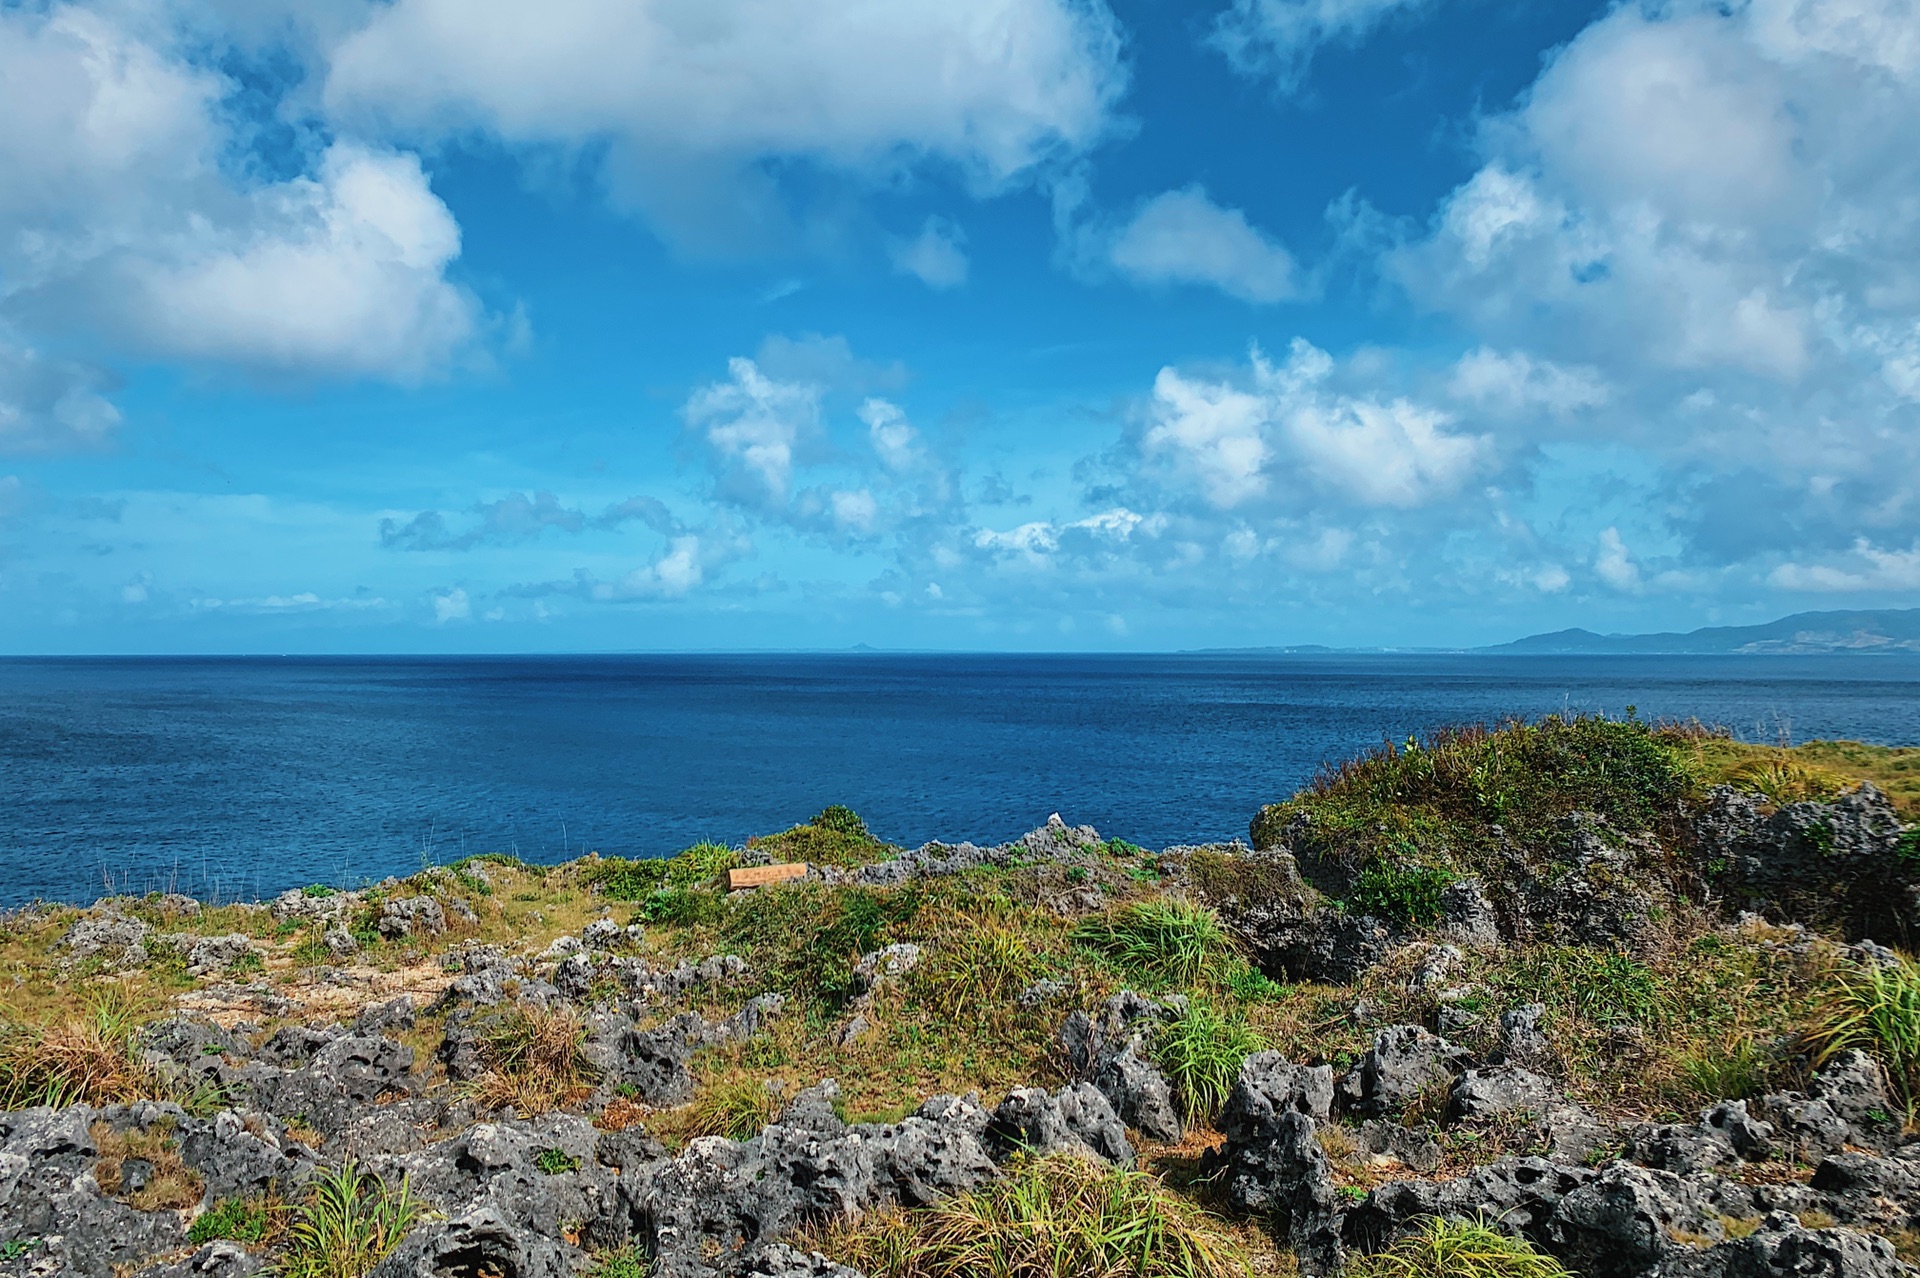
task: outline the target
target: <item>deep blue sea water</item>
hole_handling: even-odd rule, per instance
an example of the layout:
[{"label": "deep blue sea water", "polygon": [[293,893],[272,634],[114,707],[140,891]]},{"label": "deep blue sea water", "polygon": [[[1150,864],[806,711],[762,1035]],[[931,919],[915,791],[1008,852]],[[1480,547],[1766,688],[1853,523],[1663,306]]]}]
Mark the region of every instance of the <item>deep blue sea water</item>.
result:
[{"label": "deep blue sea water", "polygon": [[629,856],[666,854],[705,837],[733,842],[805,819],[830,802],[849,803],[889,840],[1008,840],[1054,813],[1152,847],[1242,835],[1257,806],[1292,792],[1324,761],[1445,724],[1569,710],[1701,718],[1755,739],[1842,737],[1892,744],[1920,744],[1920,659],[1890,657],[994,656],[868,654],[473,658],[0,660],[0,904],[169,888],[225,898],[316,882],[347,885],[486,850],[554,861],[589,850]]}]

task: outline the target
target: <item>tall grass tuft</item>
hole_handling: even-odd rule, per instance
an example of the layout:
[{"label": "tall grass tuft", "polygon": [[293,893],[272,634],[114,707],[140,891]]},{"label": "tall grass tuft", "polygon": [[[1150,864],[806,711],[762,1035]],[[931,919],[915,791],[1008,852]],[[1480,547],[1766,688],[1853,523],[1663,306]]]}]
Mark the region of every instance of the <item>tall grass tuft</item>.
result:
[{"label": "tall grass tuft", "polygon": [[1920,965],[1904,958],[1889,967],[1873,963],[1849,967],[1836,974],[1820,1001],[1806,1035],[1816,1068],[1846,1050],[1861,1049],[1881,1062],[1896,1093],[1912,1114],[1920,1100]]},{"label": "tall grass tuft", "polygon": [[688,1137],[722,1136],[737,1140],[745,1140],[757,1134],[779,1114],[781,1097],[761,1080],[745,1075],[731,1075],[715,1079],[702,1088],[690,1107],[683,1130]]},{"label": "tall grass tuft", "polygon": [[1452,1221],[1430,1216],[1386,1251],[1354,1260],[1343,1273],[1343,1278],[1575,1278],[1552,1256],[1541,1253],[1525,1240],[1504,1235],[1484,1218]]},{"label": "tall grass tuft", "polygon": [[0,1111],[39,1105],[63,1107],[77,1103],[105,1105],[159,1094],[159,1082],[138,1059],[134,1041],[145,1019],[139,1006],[115,990],[95,996],[84,1014],[39,1029],[0,1018]]},{"label": "tall grass tuft", "polygon": [[1171,1082],[1182,1109],[1190,1121],[1212,1121],[1223,1106],[1246,1057],[1267,1045],[1243,1020],[1220,1013],[1209,1004],[1195,998],[1180,1018],[1159,1028],[1154,1047],[1156,1058]]},{"label": "tall grass tuft", "polygon": [[1218,916],[1209,907],[1177,898],[1136,902],[1084,922],[1074,929],[1072,940],[1101,954],[1140,977],[1169,985],[1194,986],[1213,976],[1225,962],[1237,957],[1237,944]]},{"label": "tall grass tuft", "polygon": [[480,1052],[487,1069],[471,1084],[474,1100],[491,1109],[511,1105],[523,1115],[542,1113],[578,1101],[590,1092],[598,1074],[585,1054],[586,1029],[578,1013],[567,1007],[549,1008],[517,1006],[480,1041]]},{"label": "tall grass tuft", "polygon": [[1249,1273],[1245,1256],[1208,1214],[1167,1192],[1146,1172],[1096,1166],[1070,1155],[1016,1164],[1007,1176],[980,1189],[918,1210],[869,1216],[857,1224],[838,1224],[807,1244],[876,1278],[1190,1278],[1228,1278]]},{"label": "tall grass tuft", "polygon": [[337,1171],[323,1174],[315,1181],[307,1203],[299,1209],[288,1233],[288,1247],[276,1269],[277,1278],[361,1278],[398,1246],[422,1212],[405,1181],[392,1190],[376,1176],[360,1173],[350,1161]]}]

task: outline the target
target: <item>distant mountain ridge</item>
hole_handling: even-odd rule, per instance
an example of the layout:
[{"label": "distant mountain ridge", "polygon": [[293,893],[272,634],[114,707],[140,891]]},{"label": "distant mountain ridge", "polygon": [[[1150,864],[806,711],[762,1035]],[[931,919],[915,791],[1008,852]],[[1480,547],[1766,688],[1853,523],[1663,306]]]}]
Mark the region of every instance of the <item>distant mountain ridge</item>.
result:
[{"label": "distant mountain ridge", "polygon": [[1578,628],[1531,636],[1475,651],[1493,654],[1675,654],[1718,655],[1920,653],[1920,608],[1904,609],[1804,612],[1759,625],[1708,627],[1687,632],[1632,635],[1604,635]]}]

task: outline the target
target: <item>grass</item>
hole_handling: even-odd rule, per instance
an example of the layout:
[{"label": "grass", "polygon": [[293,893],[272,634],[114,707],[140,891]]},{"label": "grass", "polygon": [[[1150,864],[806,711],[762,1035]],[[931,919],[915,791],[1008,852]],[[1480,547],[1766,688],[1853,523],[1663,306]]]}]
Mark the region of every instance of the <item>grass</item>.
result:
[{"label": "grass", "polygon": [[288,1245],[275,1270],[277,1278],[362,1278],[397,1247],[422,1212],[405,1182],[392,1190],[376,1176],[362,1174],[350,1161],[334,1172],[324,1173],[314,1183],[308,1201],[297,1211],[288,1232]]},{"label": "grass", "polygon": [[1430,1217],[1386,1251],[1353,1260],[1344,1272],[1344,1278],[1575,1278],[1557,1260],[1535,1249],[1525,1240],[1504,1235],[1484,1217],[1471,1220],[1452,1220]]},{"label": "grass", "polygon": [[512,1106],[523,1115],[539,1114],[577,1102],[590,1093],[597,1075],[585,1055],[586,1029],[578,1013],[569,1008],[522,1007],[513,1009],[481,1039],[480,1052],[487,1069],[470,1085],[474,1100],[489,1110]]},{"label": "grass", "polygon": [[856,1224],[833,1224],[804,1243],[875,1278],[1211,1278],[1246,1275],[1250,1266],[1238,1245],[1217,1221],[1143,1171],[1099,1167],[1068,1155],[1016,1164],[1004,1178],[976,1191],[919,1210],[873,1214]]},{"label": "grass", "polygon": [[[134,1127],[121,1132],[98,1120],[89,1129],[99,1154],[93,1173],[102,1193],[120,1198],[142,1211],[189,1208],[200,1201],[204,1187],[200,1176],[182,1162],[172,1124],[164,1119],[143,1130]],[[147,1164],[146,1177],[137,1189],[128,1184],[128,1164],[135,1161]]]},{"label": "grass", "polygon": [[577,1171],[580,1165],[580,1159],[559,1148],[547,1148],[540,1151],[535,1160],[536,1169],[546,1176],[560,1175]]},{"label": "grass", "polygon": [[915,973],[914,987],[938,1014],[953,1019],[990,1015],[994,1009],[1005,1007],[1043,975],[1043,962],[1024,933],[1004,923],[967,928],[951,935],[925,966]]},{"label": "grass", "polygon": [[273,1231],[276,1213],[273,1205],[265,1201],[229,1198],[216,1202],[194,1219],[188,1230],[188,1241],[195,1246],[221,1239],[253,1244],[265,1241]]},{"label": "grass", "polygon": [[1886,793],[1906,822],[1920,821],[1920,747],[1886,747],[1851,741],[1814,741],[1795,747],[1770,746],[1735,741],[1725,736],[1707,736],[1688,744],[1696,772],[1704,784],[1729,783],[1767,794],[1777,802],[1790,802],[1805,798],[1829,797],[1836,782],[1843,787],[1869,780]]},{"label": "grass", "polygon": [[1816,1067],[1844,1051],[1860,1048],[1881,1063],[1897,1096],[1912,1114],[1920,1101],[1920,966],[1903,957],[1895,966],[1883,967],[1877,964],[1851,965],[1837,972],[1821,999],[1806,1035]]},{"label": "grass", "polygon": [[588,1271],[590,1278],[650,1278],[653,1267],[648,1257],[635,1246],[598,1255]]},{"label": "grass", "polygon": [[1401,866],[1382,862],[1370,865],[1361,872],[1355,887],[1346,900],[1348,906],[1359,913],[1370,914],[1396,923],[1404,929],[1431,927],[1441,919],[1443,894],[1459,877],[1449,869],[1427,866]]},{"label": "grass", "polygon": [[899,850],[872,835],[861,818],[851,808],[833,804],[807,822],[776,834],[752,838],[748,842],[749,849],[766,854],[776,861],[853,868],[889,859]]},{"label": "grass", "polygon": [[1226,963],[1238,956],[1236,942],[1212,909],[1178,897],[1134,902],[1080,924],[1071,935],[1075,942],[1103,955],[1129,973],[1160,985],[1198,986],[1221,971]]},{"label": "grass", "polygon": [[730,1075],[712,1080],[702,1087],[683,1119],[677,1125],[678,1133],[688,1138],[721,1136],[737,1140],[749,1139],[777,1117],[782,1104],[780,1095],[762,1080],[745,1075]]},{"label": "grass", "polygon": [[1177,1100],[1189,1121],[1213,1122],[1223,1105],[1247,1056],[1266,1047],[1263,1039],[1240,1018],[1221,1013],[1209,1003],[1195,998],[1181,1017],[1161,1027],[1154,1042],[1155,1056],[1174,1088]]},{"label": "grass", "polygon": [[718,938],[729,951],[751,956],[766,988],[818,1003],[838,1004],[849,990],[853,967],[860,957],[895,939],[894,933],[914,920],[925,898],[917,887],[886,890],[855,887],[836,889],[817,883],[774,884],[728,905]]},{"label": "grass", "polygon": [[665,874],[665,862],[657,859],[633,860],[622,858],[601,858],[588,864],[581,874],[582,882],[607,899],[630,902],[642,901],[661,888]]},{"label": "grass", "polygon": [[61,1107],[77,1103],[104,1105],[156,1095],[160,1090],[158,1081],[138,1060],[133,1042],[146,1016],[140,1004],[111,988],[89,994],[82,1010],[41,1028],[0,1018],[0,1111],[38,1105]]}]

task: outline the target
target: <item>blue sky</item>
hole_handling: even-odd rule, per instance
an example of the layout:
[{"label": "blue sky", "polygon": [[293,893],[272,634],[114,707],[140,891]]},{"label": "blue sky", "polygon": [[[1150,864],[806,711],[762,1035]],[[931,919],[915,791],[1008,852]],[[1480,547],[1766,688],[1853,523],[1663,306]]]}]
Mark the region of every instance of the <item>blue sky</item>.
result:
[{"label": "blue sky", "polygon": [[454,651],[838,647],[1149,649],[1276,644],[1470,645],[1568,625],[1628,631],[1759,620],[1807,608],[1920,605],[1920,119],[1920,14],[1908,0],[1761,0],[1616,6],[1504,0],[808,0],[106,0],[0,3],[0,649],[13,652]]}]

